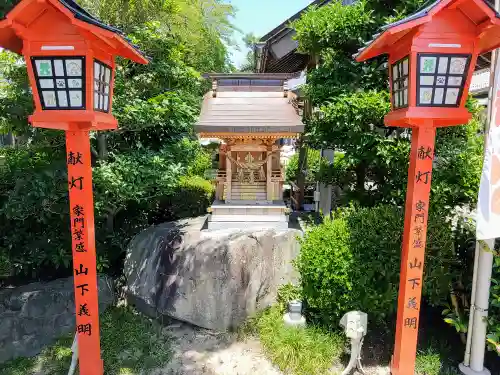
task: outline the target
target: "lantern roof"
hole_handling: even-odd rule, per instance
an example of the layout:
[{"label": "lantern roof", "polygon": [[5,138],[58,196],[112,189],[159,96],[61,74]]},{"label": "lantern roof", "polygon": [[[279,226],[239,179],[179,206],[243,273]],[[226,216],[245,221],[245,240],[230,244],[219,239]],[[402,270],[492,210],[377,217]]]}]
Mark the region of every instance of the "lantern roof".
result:
[{"label": "lantern roof", "polygon": [[23,43],[22,30],[29,29],[31,24],[38,18],[43,16],[44,12],[51,8],[66,16],[69,22],[82,32],[86,38],[91,32],[92,37],[97,38],[103,41],[107,44],[107,52],[127,58],[138,63],[147,64],[148,60],[140,50],[128,39],[122,31],[114,27],[104,23],[92,15],[72,0],[21,0],[7,13],[4,19],[0,20],[0,46],[13,52],[20,54],[22,53]]},{"label": "lantern roof", "polygon": [[422,25],[432,21],[436,15],[447,9],[455,9],[461,12],[477,26],[481,28],[478,34],[479,55],[488,52],[500,46],[500,15],[487,0],[438,0],[433,2],[419,11],[403,19],[387,25],[383,26],[378,34],[373,35],[374,39],[366,43],[364,47],[360,48],[354,56],[358,62],[372,58],[376,56],[389,53],[394,47],[394,45],[404,37]]}]

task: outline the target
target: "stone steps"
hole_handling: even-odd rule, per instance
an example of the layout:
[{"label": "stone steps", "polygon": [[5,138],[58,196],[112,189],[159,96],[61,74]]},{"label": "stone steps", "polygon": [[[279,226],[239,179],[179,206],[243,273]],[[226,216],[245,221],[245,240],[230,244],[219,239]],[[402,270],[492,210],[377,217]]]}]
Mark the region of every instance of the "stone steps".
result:
[{"label": "stone steps", "polygon": [[260,214],[232,215],[228,215],[218,214],[216,215],[212,215],[210,221],[215,222],[275,222],[287,222],[287,216],[282,214]]}]

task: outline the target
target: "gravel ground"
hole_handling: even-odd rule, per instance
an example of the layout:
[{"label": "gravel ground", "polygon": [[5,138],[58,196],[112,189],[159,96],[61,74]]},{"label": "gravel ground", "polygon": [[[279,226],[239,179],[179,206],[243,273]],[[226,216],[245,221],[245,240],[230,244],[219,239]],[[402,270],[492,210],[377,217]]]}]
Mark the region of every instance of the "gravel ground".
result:
[{"label": "gravel ground", "polygon": [[[153,371],[148,375],[272,375],[283,375],[264,355],[259,340],[249,337],[242,341],[238,341],[236,333],[216,333],[181,323],[177,323],[166,327],[164,333],[172,337],[172,343],[173,357],[171,362],[164,367]],[[388,375],[390,370],[386,367],[365,367],[366,375]],[[331,374],[340,374],[343,369],[339,367]]]},{"label": "gravel ground", "polygon": [[244,341],[238,341],[236,334],[226,333],[215,333],[211,331],[197,328],[184,324],[178,323],[165,328],[165,333],[172,337],[172,343],[173,357],[171,362],[165,367],[154,371],[149,375],[253,375],[257,374],[262,375],[282,375],[263,355],[260,344],[257,340],[250,338]]}]

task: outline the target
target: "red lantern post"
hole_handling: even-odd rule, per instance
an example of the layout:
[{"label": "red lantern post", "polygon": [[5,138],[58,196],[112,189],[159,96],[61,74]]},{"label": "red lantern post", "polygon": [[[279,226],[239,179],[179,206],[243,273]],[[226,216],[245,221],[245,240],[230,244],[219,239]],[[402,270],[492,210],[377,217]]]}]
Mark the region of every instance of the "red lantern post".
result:
[{"label": "red lantern post", "polygon": [[116,129],[118,123],[111,113],[115,62],[115,56],[121,56],[143,64],[148,62],[141,52],[128,42],[119,30],[102,23],[84,10],[72,0],[21,0],[0,23],[0,46],[16,53],[24,55],[35,102],[35,111],[29,120],[34,127],[66,130],[68,184],[70,203],[73,264],[76,316],[76,330],[78,338],[80,375],[102,375],[103,371],[100,346],[98,299],[91,158],[89,131]]},{"label": "red lantern post", "polygon": [[385,125],[397,127],[411,127],[412,134],[402,250],[395,346],[390,369],[393,375],[414,375],[422,290],[429,201],[434,154],[436,127],[451,126],[466,123],[471,117],[465,106],[471,79],[478,55],[489,51],[500,46],[500,16],[485,0],[438,0],[419,12],[387,26],[355,56],[357,61],[363,61],[382,54],[388,54],[392,111],[385,118]]}]

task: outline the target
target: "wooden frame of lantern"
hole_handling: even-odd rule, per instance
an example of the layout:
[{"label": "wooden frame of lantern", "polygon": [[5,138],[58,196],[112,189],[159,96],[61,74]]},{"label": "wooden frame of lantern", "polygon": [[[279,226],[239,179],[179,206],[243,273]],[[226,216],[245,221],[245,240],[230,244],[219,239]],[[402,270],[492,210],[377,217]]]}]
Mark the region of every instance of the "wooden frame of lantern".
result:
[{"label": "wooden frame of lantern", "polygon": [[392,375],[414,375],[422,286],[430,192],[434,154],[435,133],[437,127],[460,125],[470,120],[471,115],[465,107],[469,88],[478,55],[500,47],[500,16],[485,0],[438,0],[415,14],[382,28],[382,32],[355,55],[357,61],[363,61],[382,54],[389,54],[389,76],[392,110],[385,116],[385,125],[412,128],[412,135],[406,203],[396,329],[395,348],[391,363]]},{"label": "wooden frame of lantern", "polygon": [[97,130],[116,129],[117,121],[111,114],[115,65],[115,56],[121,56],[143,64],[149,63],[139,50],[128,42],[120,31],[103,23],[88,13],[72,0],[21,0],[0,23],[0,46],[24,56],[35,103],[35,111],[28,119],[34,127],[66,130],[66,136],[69,198],[70,206],[76,316],[76,330],[78,340],[80,375],[102,375],[103,367],[100,348],[94,217],[91,159],[89,131]]}]

